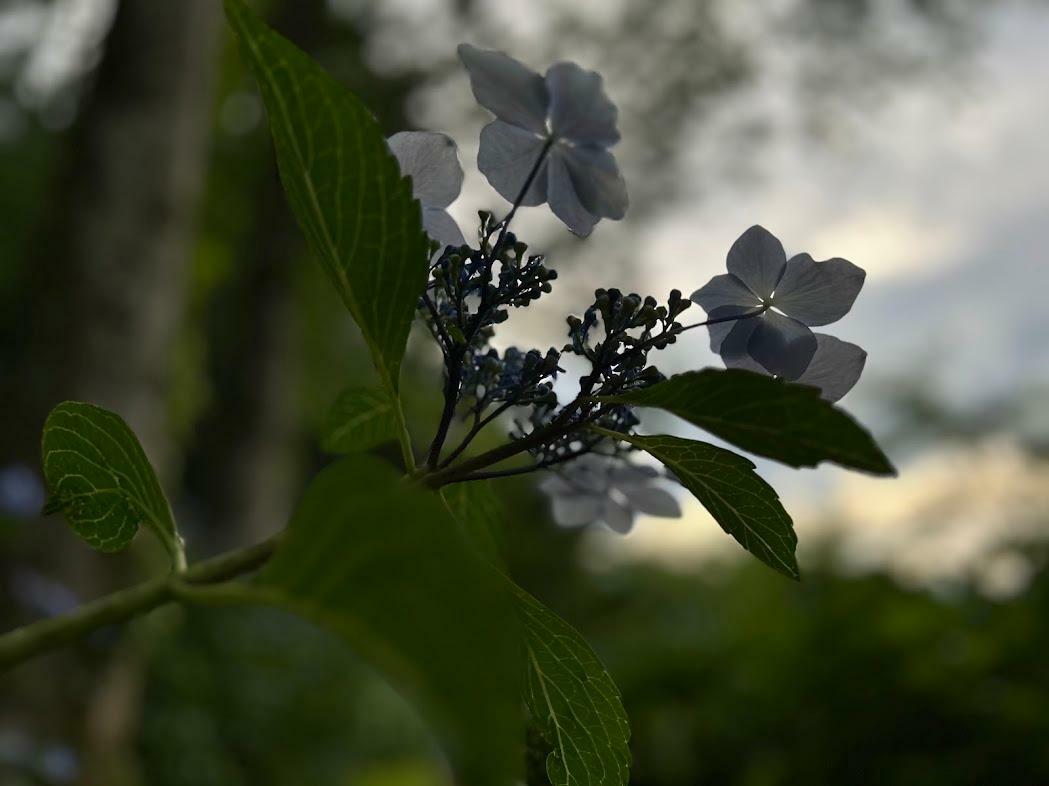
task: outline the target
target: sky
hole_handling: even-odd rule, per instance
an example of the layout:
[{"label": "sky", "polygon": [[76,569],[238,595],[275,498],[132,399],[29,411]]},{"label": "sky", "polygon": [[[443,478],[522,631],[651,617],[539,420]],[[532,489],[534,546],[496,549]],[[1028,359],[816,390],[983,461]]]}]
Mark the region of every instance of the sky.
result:
[{"label": "sky", "polygon": [[[867,284],[854,310],[832,332],[869,350],[866,378],[841,404],[879,431],[878,397],[899,377],[916,377],[937,398],[954,407],[974,407],[1045,385],[1049,376],[1049,311],[1044,304],[1049,285],[1045,233],[1049,226],[1049,89],[1049,12],[1044,8],[1012,8],[993,16],[967,82],[960,90],[941,90],[921,80],[900,86],[878,110],[866,112],[856,131],[862,155],[833,156],[810,149],[800,135],[775,134],[762,181],[746,185],[746,208],[783,238],[789,252],[807,250],[818,259],[842,255],[868,270]],[[888,565],[904,581],[939,584],[975,573],[989,593],[1006,594],[1019,588],[1030,569],[1017,551],[987,558],[1008,543],[1049,524],[1049,480],[1046,466],[1027,457],[1016,445],[1024,433],[999,435],[967,447],[931,444],[915,455],[899,456],[900,478],[886,482],[829,469],[797,483],[785,472],[770,472],[795,517],[799,537],[833,534],[841,540],[844,560],[858,568]],[[742,224],[737,200],[673,218],[653,237],[648,263],[656,276],[670,280],[679,270],[681,249],[705,248],[704,276],[718,271],[719,254]],[[637,553],[679,559],[683,549],[701,555],[726,544],[711,544],[698,527],[671,534],[666,522],[641,522],[633,544],[601,536],[599,547],[612,559]],[[1048,412],[1022,426],[1045,434]],[[707,516],[692,505],[685,516],[701,526]],[[764,88],[775,91],[775,75]]]},{"label": "sky", "polygon": [[[583,260],[552,258],[567,296],[545,302],[525,319],[511,320],[509,342],[559,345],[564,341],[561,314],[585,308],[587,290],[597,284],[661,295],[674,286],[688,293],[724,270],[726,249],[751,224],[760,223],[781,238],[789,255],[806,250],[818,259],[842,256],[867,269],[867,284],[851,314],[827,331],[868,349],[865,378],[841,404],[879,434],[893,422],[885,396],[905,379],[952,408],[966,411],[1049,385],[1049,270],[1045,235],[1049,222],[1049,48],[1049,7],[1035,3],[1005,3],[978,17],[972,50],[942,69],[827,102],[830,136],[811,133],[812,109],[800,92],[813,50],[803,39],[768,41],[771,19],[790,3],[765,3],[766,14],[734,23],[759,40],[755,77],[697,124],[677,167],[684,186],[678,199],[639,221],[602,222],[594,234],[598,253],[584,253],[542,208],[523,212],[522,234],[547,238],[559,254]],[[961,578],[984,565],[994,576],[979,578],[993,594],[1014,591],[1029,571],[1020,555],[988,556],[1005,544],[1049,523],[1049,485],[1046,466],[1028,458],[1019,445],[1024,438],[1049,434],[1049,414],[1036,407],[1031,417],[1006,432],[966,446],[935,441],[890,451],[902,472],[898,480],[863,478],[830,467],[798,472],[758,460],[759,471],[776,486],[794,516],[801,543],[836,537],[843,560],[860,570],[889,565],[904,581],[937,583]],[[594,566],[651,557],[691,570],[699,559],[740,553],[694,500],[683,498],[684,521],[642,519],[627,538],[596,529],[591,535]],[[453,212],[466,227],[477,207],[491,207],[492,196],[472,165],[475,148],[465,128],[459,135],[469,182]],[[720,364],[697,330],[668,353],[665,372]],[[719,166],[719,151],[756,117],[768,130],[745,150],[746,166]],[[422,113],[437,128],[450,128],[463,109],[445,85],[440,109]],[[595,282],[603,251],[618,247],[633,248],[631,263]],[[655,426],[698,437],[684,424],[661,420]],[[630,126],[630,98],[620,102],[622,125]],[[451,81],[469,98],[465,77]],[[628,182],[645,175],[623,166]],[[527,61],[527,35],[519,35],[525,53],[513,52]],[[542,23],[534,22],[531,35],[542,36]],[[947,512],[934,502],[956,500]]]},{"label": "sky", "polygon": [[[543,348],[565,342],[563,316],[586,308],[590,289],[610,286],[663,296],[673,287],[689,293],[723,270],[728,246],[749,226],[758,222],[780,237],[789,254],[806,250],[816,258],[845,257],[867,270],[867,284],[851,314],[827,331],[864,347],[870,353],[864,378],[842,403],[880,438],[891,433],[893,392],[911,384],[962,413],[1016,395],[1038,396],[1049,383],[1049,269],[1044,235],[1049,219],[1049,47],[1049,4],[1028,0],[955,4],[966,22],[961,35],[937,35],[900,0],[875,4],[867,41],[797,31],[831,25],[834,18],[799,14],[799,0],[764,0],[752,3],[680,0],[653,3],[644,23],[658,45],[638,51],[616,26],[633,4],[606,0],[547,0],[526,4],[478,0],[471,20],[455,20],[452,0],[332,0],[342,14],[368,16],[378,29],[368,54],[378,70],[429,69],[433,75],[411,101],[415,123],[454,135],[468,176],[463,194],[451,210],[469,236],[478,208],[506,209],[474,167],[478,133],[485,120],[452,53],[460,40],[506,49],[539,70],[557,59],[574,59],[605,74],[608,91],[619,106],[624,140],[617,150],[632,196],[631,210],[623,222],[603,222],[585,244],[570,237],[545,208],[523,209],[515,226],[562,273],[555,293],[505,325],[502,342]],[[758,460],[759,471],[781,492],[803,544],[831,536],[840,540],[843,559],[860,570],[887,564],[909,582],[963,576],[1002,543],[1049,520],[1049,470],[1025,456],[1020,443],[1032,437],[1049,437],[1049,413],[1034,405],[1020,422],[967,446],[934,440],[916,446],[887,444],[902,473],[897,481],[859,477],[831,467],[795,472]],[[14,0],[0,20],[0,51],[30,48],[15,91],[24,105],[40,104],[94,64],[114,0],[56,0],[49,15],[34,0]],[[596,529],[591,536],[594,567],[637,558],[656,559],[691,570],[699,559],[740,554],[697,503],[683,497],[684,521],[642,520],[625,539]],[[719,68],[704,53],[716,45],[724,62],[745,51],[747,77],[736,81],[726,68],[724,90],[686,105],[690,112],[669,136],[673,154],[653,153],[654,97],[675,101],[659,76]],[[666,373],[721,363],[695,330],[660,360]],[[1013,553],[989,584],[1003,593],[1023,576],[1022,560]],[[676,40],[702,5],[719,35]],[[688,426],[663,419],[644,426],[698,437]],[[44,117],[61,128],[73,109],[58,102]],[[13,114],[0,104],[0,136]],[[942,500],[964,500],[943,514]]]}]

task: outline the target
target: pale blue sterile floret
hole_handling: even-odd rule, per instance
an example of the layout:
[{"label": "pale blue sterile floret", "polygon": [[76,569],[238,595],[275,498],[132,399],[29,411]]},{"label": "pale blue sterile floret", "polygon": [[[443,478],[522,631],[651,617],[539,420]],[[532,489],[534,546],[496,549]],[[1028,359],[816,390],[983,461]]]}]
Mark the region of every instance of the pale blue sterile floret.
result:
[{"label": "pale blue sterile floret", "polygon": [[690,298],[705,310],[710,320],[727,320],[709,326],[712,351],[719,352],[727,366],[752,370],[820,388],[822,397],[833,402],[845,395],[858,381],[866,359],[866,352],[858,346],[809,329],[835,322],[849,312],[865,280],[865,271],[846,260],[837,258],[816,262],[809,254],[799,254],[788,260],[779,240],[761,226],[751,227],[734,243],[727,257],[728,273],[716,276]]},{"label": "pale blue sterile floret", "polygon": [[459,196],[464,178],[455,143],[449,136],[435,132],[420,132],[412,131],[396,133],[387,140],[391,151],[398,161],[402,174],[411,177],[414,197],[421,203],[423,225],[428,235],[442,246],[461,246],[466,242],[459,227],[445,209]]},{"label": "pale blue sterile floret", "polygon": [[550,476],[542,482],[541,488],[551,499],[554,520],[563,527],[577,527],[600,521],[614,531],[621,533],[630,532],[637,514],[672,518],[681,516],[680,506],[674,496],[655,484],[661,475],[652,467],[629,464],[594,454],[590,454],[574,460],[558,473]]},{"label": "pale blue sterile floret", "polygon": [[553,213],[578,235],[587,236],[601,218],[622,219],[628,206],[627,188],[609,148],[618,142],[617,109],[604,93],[601,76],[569,62],[558,63],[548,68],[545,78],[506,54],[462,44],[457,50],[467,70],[476,100],[497,117],[482,130],[477,164],[495,190],[510,202],[517,200],[538,160],[544,158],[520,204],[530,207],[548,203]]}]

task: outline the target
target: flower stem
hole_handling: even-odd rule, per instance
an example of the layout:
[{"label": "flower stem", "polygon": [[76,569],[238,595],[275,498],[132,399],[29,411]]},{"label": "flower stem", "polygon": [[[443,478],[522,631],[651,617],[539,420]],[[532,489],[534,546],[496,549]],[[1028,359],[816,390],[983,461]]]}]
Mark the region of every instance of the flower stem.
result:
[{"label": "flower stem", "polygon": [[515,401],[511,400],[503,403],[488,415],[481,419],[479,418],[475,424],[465,436],[459,445],[440,463],[439,467],[443,468],[447,466],[459,456],[471,443],[476,436],[490,423],[514,405]]},{"label": "flower stem", "polygon": [[449,485],[453,483],[515,476],[535,472],[570,461],[585,454],[588,450],[578,450],[548,459],[544,461],[526,466],[510,468],[504,470],[484,471],[474,472],[466,475],[453,477],[443,485]]},{"label": "flower stem", "polygon": [[490,260],[494,261],[498,255],[507,233],[510,224],[527,193],[531,187],[552,145],[554,140],[551,138],[546,140],[534,164],[521,189],[513,203],[511,209],[503,220],[501,229],[495,245],[490,256]]},{"label": "flower stem", "polygon": [[191,566],[184,571],[144,582],[88,603],[69,613],[32,623],[0,636],[0,673],[40,653],[64,646],[99,628],[122,622],[176,600],[176,589],[180,584],[198,585],[224,581],[257,569],[273,555],[282,538],[283,532],[256,545],[229,552]]},{"label": "flower stem", "polygon": [[537,429],[519,440],[513,441],[474,457],[423,476],[422,481],[433,489],[454,482],[458,482],[476,470],[483,469],[562,436],[567,428],[573,428],[577,424],[569,424],[573,416],[586,401],[587,394],[582,393],[562,410],[547,426]]},{"label": "flower stem", "polygon": [[[481,322],[480,318],[487,312],[486,291],[482,297],[482,301],[478,309],[478,318],[474,320],[474,329],[470,331],[466,337],[466,346],[453,348],[451,346],[446,354],[446,364],[447,376],[444,393],[444,405],[440,421],[429,451],[426,465],[431,468],[438,466],[442,450],[455,412],[462,376],[462,366],[466,350]],[[502,224],[497,240],[487,257],[487,268],[489,272],[497,259],[507,235],[509,225],[534,181],[554,141],[550,139],[545,142],[530,172]]]},{"label": "flower stem", "polygon": [[680,328],[676,333],[681,333],[699,327],[747,319],[758,316],[764,313],[768,310],[769,306],[760,306],[751,311],[740,314],[710,319],[704,321]]}]

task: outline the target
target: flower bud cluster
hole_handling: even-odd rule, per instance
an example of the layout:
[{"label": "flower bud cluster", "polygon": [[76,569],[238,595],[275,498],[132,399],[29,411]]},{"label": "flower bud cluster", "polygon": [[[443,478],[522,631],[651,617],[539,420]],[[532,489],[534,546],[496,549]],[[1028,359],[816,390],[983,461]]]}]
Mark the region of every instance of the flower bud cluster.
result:
[{"label": "flower bud cluster", "polygon": [[[455,348],[477,350],[483,348],[492,335],[494,326],[508,319],[508,309],[526,307],[552,290],[552,282],[557,279],[557,271],[547,268],[543,255],[527,255],[527,245],[518,241],[513,233],[500,231],[499,238],[493,245],[492,236],[503,226],[494,222],[491,214],[481,211],[480,250],[465,245],[457,247],[447,246],[431,269],[431,280],[420,306],[430,328],[448,353]],[[432,308],[427,308],[427,297]]]},{"label": "flower bud cluster", "polygon": [[568,316],[569,340],[562,350],[585,357],[593,368],[583,382],[594,395],[607,395],[648,386],[665,378],[656,368],[647,364],[648,352],[653,349],[662,349],[674,342],[682,327],[676,318],[692,304],[677,290],[671,291],[666,305],[659,305],[655,298],[623,293],[617,289],[597,289],[595,293],[595,302],[584,312],[583,317]]},{"label": "flower bud cluster", "polygon": [[469,353],[464,361],[461,399],[467,406],[469,411],[482,412],[489,406],[501,403],[509,403],[520,406],[555,406],[557,402],[552,383],[559,369],[558,362],[561,354],[551,348],[545,355],[534,349],[524,352],[512,346],[501,355],[494,347],[485,352]]}]

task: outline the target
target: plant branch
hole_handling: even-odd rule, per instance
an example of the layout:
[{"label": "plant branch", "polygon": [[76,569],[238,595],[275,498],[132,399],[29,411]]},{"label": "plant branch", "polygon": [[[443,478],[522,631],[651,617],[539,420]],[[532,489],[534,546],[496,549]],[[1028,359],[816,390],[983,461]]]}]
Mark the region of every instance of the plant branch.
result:
[{"label": "plant branch", "polygon": [[447,376],[444,393],[444,404],[438,428],[430,448],[427,460],[427,466],[432,468],[436,466],[439,460],[441,451],[453,418],[462,378],[462,366],[465,353],[465,347],[455,346],[446,355]]},{"label": "plant branch", "polygon": [[449,465],[470,445],[475,437],[489,424],[499,416],[515,405],[516,401],[510,400],[502,404],[482,419],[477,419],[472,427],[457,447],[443,460],[439,466],[443,468]]},{"label": "plant branch", "polygon": [[522,187],[512,205],[511,209],[503,220],[501,230],[489,259],[494,261],[497,257],[506,236],[510,224],[527,193],[531,187],[553,143],[553,138],[546,141]]},{"label": "plant branch", "polygon": [[[446,356],[447,378],[444,393],[444,405],[440,422],[428,454],[427,466],[433,468],[438,465],[442,448],[446,439],[456,407],[462,376],[462,365],[466,350],[471,343],[477,331],[481,326],[489,308],[487,301],[487,288],[485,288],[478,311],[471,328],[466,335],[466,345],[460,348],[450,346]],[[544,145],[502,224],[500,232],[495,243],[487,257],[487,269],[489,273],[500,252],[507,235],[509,225],[534,181],[552,145],[552,140],[548,140]],[[461,303],[459,313],[462,314]]]},{"label": "plant branch", "polygon": [[0,636],[0,673],[40,653],[61,647],[99,628],[122,622],[176,600],[176,588],[179,583],[197,585],[224,581],[254,570],[264,564],[274,553],[282,537],[282,533],[256,545],[229,552],[191,566],[182,572],[147,581],[88,603],[69,613],[32,623]]},{"label": "plant branch", "polygon": [[738,321],[758,316],[764,313],[768,310],[768,306],[760,306],[751,311],[740,314],[710,319],[680,328],[677,332],[678,334],[698,327],[707,326],[733,321]]},{"label": "plant branch", "polygon": [[523,438],[513,441],[452,466],[445,467],[424,477],[422,481],[433,489],[457,481],[476,470],[483,469],[550,441],[566,433],[566,427],[573,428],[579,424],[568,425],[574,415],[587,399],[588,394],[581,393],[577,398],[563,408],[559,414],[545,427],[537,429]]},{"label": "plant branch", "polygon": [[445,485],[460,482],[508,477],[540,471],[572,460],[586,454],[586,449],[571,452],[527,466],[484,472],[476,472],[460,477],[456,477],[446,482]]},{"label": "plant branch", "polygon": [[453,345],[452,341],[446,330],[433,301],[427,292],[424,291],[422,298],[425,305],[430,313],[441,341],[442,354],[447,357],[448,353]]}]

